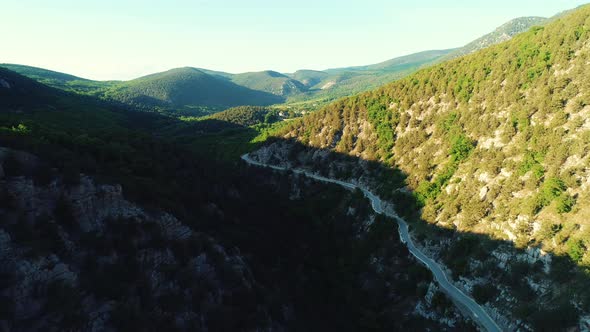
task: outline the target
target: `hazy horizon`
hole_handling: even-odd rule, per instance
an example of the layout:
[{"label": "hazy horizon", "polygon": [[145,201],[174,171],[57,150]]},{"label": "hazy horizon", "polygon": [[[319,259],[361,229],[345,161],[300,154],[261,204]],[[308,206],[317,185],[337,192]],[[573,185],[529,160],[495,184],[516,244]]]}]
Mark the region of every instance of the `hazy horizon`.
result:
[{"label": "hazy horizon", "polygon": [[535,1],[486,1],[478,4],[462,0],[450,1],[418,0],[411,4],[399,1],[370,0],[355,4],[354,0],[313,2],[309,0],[287,5],[265,0],[257,0],[244,3],[236,0],[220,1],[198,1],[176,0],[161,4],[154,1],[94,1],[83,3],[70,0],[59,0],[48,3],[26,0],[5,4],[0,29],[13,32],[4,39],[5,46],[0,62],[35,66],[96,80],[125,80],[178,67],[195,67],[234,73],[271,70],[287,73],[302,69],[320,70],[377,63],[397,57],[423,51],[460,47],[514,18],[525,16],[550,16],[585,3],[577,0],[553,1],[549,0]]}]

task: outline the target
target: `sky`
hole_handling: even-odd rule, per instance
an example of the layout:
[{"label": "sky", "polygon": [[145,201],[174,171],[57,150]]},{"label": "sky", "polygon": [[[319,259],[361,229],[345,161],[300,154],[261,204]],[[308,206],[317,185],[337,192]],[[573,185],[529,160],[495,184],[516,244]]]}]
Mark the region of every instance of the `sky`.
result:
[{"label": "sky", "polygon": [[125,80],[178,67],[189,66],[235,73],[270,69],[286,73],[302,69],[324,69],[377,63],[399,56],[426,50],[459,47],[491,31],[511,19],[523,16],[549,16],[585,3],[576,0],[325,0],[52,0],[0,0],[0,29],[2,36],[0,63],[15,63],[40,67],[98,80]]}]

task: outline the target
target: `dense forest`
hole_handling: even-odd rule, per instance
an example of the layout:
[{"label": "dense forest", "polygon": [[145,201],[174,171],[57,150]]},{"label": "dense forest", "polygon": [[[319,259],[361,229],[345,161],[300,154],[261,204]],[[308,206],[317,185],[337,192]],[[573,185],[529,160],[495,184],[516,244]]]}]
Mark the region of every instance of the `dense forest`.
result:
[{"label": "dense forest", "polygon": [[[490,239],[506,241],[515,250],[540,250],[551,253],[553,259],[546,274],[538,274],[549,289],[536,296],[516,297],[517,305],[508,305],[507,315],[530,321],[540,318],[528,303],[535,298],[542,307],[560,306],[586,308],[590,305],[587,274],[590,268],[590,235],[586,220],[589,198],[587,169],[590,132],[587,121],[590,106],[588,60],[590,56],[590,7],[585,6],[541,26],[535,27],[509,41],[424,70],[371,92],[340,100],[309,116],[290,123],[278,136],[282,138],[294,138],[305,145],[346,154],[363,160],[378,162],[382,167],[399,169],[406,176],[405,183],[412,196],[395,186],[385,186],[375,179],[363,179],[378,189],[383,197],[405,201],[404,206],[421,207],[419,218],[441,229],[451,229],[460,239],[463,233],[486,234]],[[333,165],[323,156],[290,152],[290,160],[308,160],[308,165]],[[461,267],[463,274],[473,275],[475,267],[466,263],[487,260],[472,253]],[[497,246],[481,249],[495,265],[493,255],[501,253]],[[340,170],[340,176],[354,178],[354,170],[359,168],[354,165]],[[508,284],[494,276],[487,276],[489,283]],[[284,157],[286,148],[276,145],[274,153]],[[531,293],[532,281],[519,286]],[[430,228],[415,223],[416,230]],[[477,252],[472,248],[464,253]],[[513,291],[518,287],[506,286]],[[564,276],[570,276],[565,284]]]},{"label": "dense forest", "polygon": [[[196,145],[178,143],[171,133],[194,131],[194,140],[217,130],[198,132],[201,125],[151,113],[121,109],[92,98],[53,89],[1,68],[0,109],[0,233],[2,266],[0,270],[1,324],[9,330],[67,330],[116,328],[122,330],[216,330],[257,329],[322,330],[336,328],[344,331],[373,330],[446,328],[413,312],[429,288],[432,276],[411,258],[398,239],[394,221],[373,214],[364,196],[287,174],[279,174],[216,160],[213,155],[203,156]],[[464,324],[441,292],[435,293],[429,310],[453,317],[458,325]]]}]

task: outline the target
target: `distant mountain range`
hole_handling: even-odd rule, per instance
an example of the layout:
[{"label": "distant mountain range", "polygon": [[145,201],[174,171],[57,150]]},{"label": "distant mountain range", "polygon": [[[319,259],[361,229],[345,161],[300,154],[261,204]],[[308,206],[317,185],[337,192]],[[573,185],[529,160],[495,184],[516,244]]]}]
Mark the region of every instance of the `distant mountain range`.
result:
[{"label": "distant mountain range", "polygon": [[321,71],[309,70],[301,70],[288,74],[271,71],[253,72],[234,74],[198,68],[184,67],[149,75],[128,81],[95,81],[45,69],[13,64],[2,64],[1,66],[34,79],[44,84],[64,90],[96,96],[133,106],[138,108],[192,115],[202,115],[241,105],[263,106],[288,102],[317,101],[321,104],[338,98],[369,90],[408,75],[425,66],[465,55],[507,40],[535,25],[543,24],[548,19],[537,17],[525,17],[515,19],[501,26],[494,31],[460,48],[454,49],[426,51],[395,58],[377,64],[329,69]]}]

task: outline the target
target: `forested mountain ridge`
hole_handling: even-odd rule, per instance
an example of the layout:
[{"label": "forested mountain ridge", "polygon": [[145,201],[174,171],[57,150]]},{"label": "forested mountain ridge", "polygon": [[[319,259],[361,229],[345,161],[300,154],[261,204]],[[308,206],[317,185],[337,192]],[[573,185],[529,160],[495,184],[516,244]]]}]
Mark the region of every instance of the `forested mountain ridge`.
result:
[{"label": "forested mountain ridge", "polygon": [[290,78],[286,75],[273,71],[264,71],[262,72],[257,72],[237,74],[233,75],[230,79],[236,84],[247,87],[251,89],[268,92],[280,96],[287,97],[293,95],[299,94],[306,91],[307,89],[303,83]]},{"label": "forested mountain ridge", "polygon": [[[536,27],[506,42],[418,72],[374,91],[341,100],[288,125],[281,138],[293,138],[306,145],[379,162],[384,166],[397,168],[404,173],[415,204],[422,207],[420,217],[431,225],[456,231],[453,241],[471,246],[466,258],[449,257],[448,264],[457,275],[474,279],[465,282],[467,287],[486,285],[488,294],[505,294],[500,297],[483,297],[510,319],[518,318],[525,322],[522,328],[563,328],[577,323],[572,313],[585,315],[590,304],[589,280],[586,273],[590,267],[590,229],[585,216],[590,212],[587,162],[590,149],[590,127],[587,122],[590,107],[590,6],[584,6],[541,27]],[[261,157],[327,170],[335,176],[358,178],[366,173],[356,165],[336,164],[329,161],[335,157],[324,154],[312,154],[276,143],[266,149]],[[401,200],[404,192],[384,186],[382,182],[364,178],[379,189],[384,197]],[[467,233],[480,234],[512,245],[489,245],[488,241],[467,242]],[[524,265],[512,249],[521,248],[534,253]],[[446,240],[436,239],[436,248],[444,254]],[[542,319],[549,314],[563,317],[562,321]]]},{"label": "forested mountain ridge", "polygon": [[281,102],[282,99],[267,92],[251,89],[234,83],[228,80],[207,74],[200,70],[188,67],[175,69],[161,73],[153,74],[130,81],[123,82],[105,92],[105,96],[125,103],[142,105],[148,107],[153,105],[162,107],[182,109],[194,106],[207,106],[220,108],[243,105],[268,105]]}]

